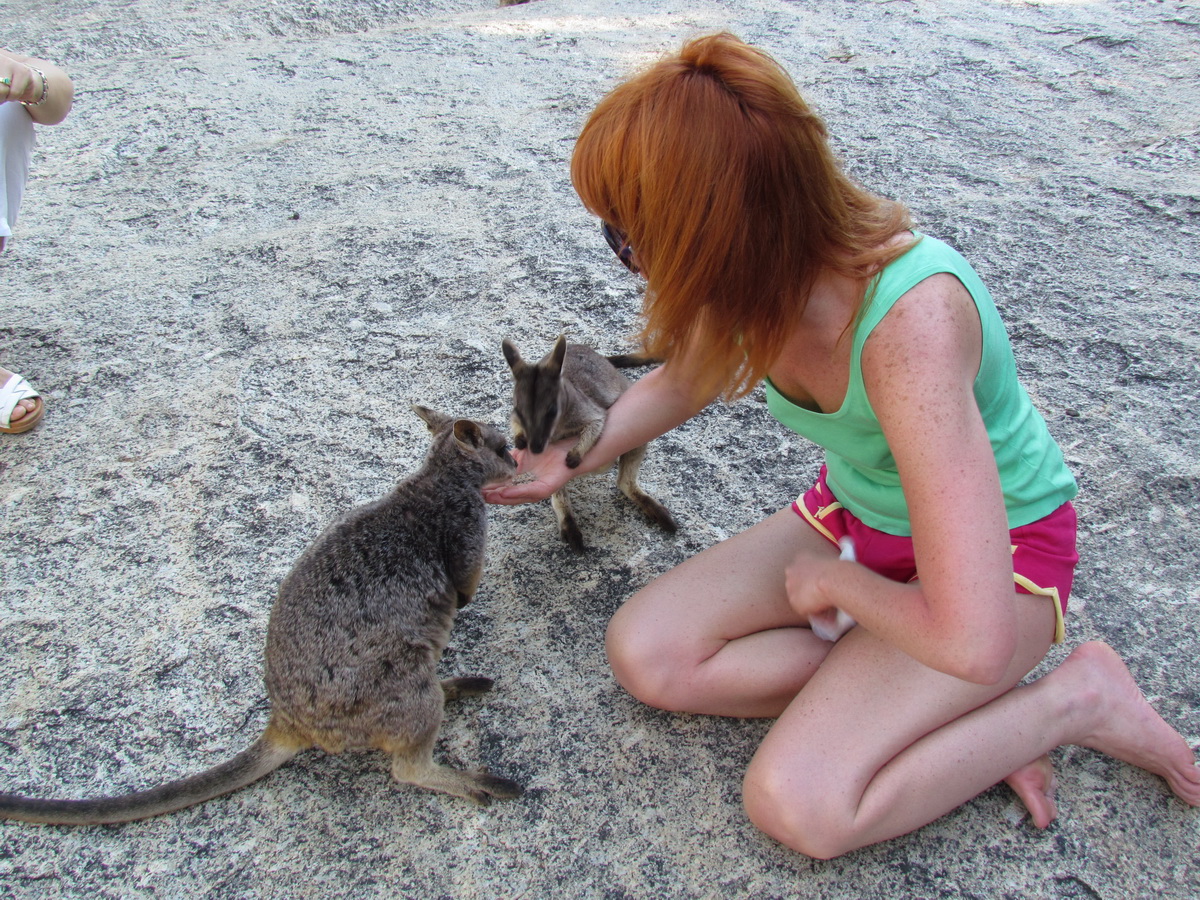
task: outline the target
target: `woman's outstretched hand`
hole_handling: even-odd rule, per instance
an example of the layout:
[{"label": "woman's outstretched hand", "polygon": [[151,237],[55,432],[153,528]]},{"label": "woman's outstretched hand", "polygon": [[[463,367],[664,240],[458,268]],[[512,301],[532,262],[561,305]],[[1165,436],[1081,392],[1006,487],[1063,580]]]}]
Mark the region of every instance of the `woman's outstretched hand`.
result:
[{"label": "woman's outstretched hand", "polygon": [[532,479],[510,484],[485,487],[483,493],[485,500],[490,503],[505,505],[513,505],[541,501],[551,496],[581,470],[568,468],[565,461],[569,450],[577,443],[577,438],[570,438],[547,446],[541,454],[534,454],[527,450],[514,450],[513,455],[518,463],[517,475],[533,475]]}]

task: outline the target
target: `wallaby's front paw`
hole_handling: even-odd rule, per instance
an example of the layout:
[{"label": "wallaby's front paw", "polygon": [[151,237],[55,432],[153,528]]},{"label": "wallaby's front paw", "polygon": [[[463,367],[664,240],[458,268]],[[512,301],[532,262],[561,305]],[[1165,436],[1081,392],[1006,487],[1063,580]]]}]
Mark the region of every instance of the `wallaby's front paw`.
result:
[{"label": "wallaby's front paw", "polygon": [[565,463],[569,469],[576,469],[580,464],[582,459],[581,455],[575,450],[570,450],[565,459]]},{"label": "wallaby's front paw", "polygon": [[513,443],[515,448],[519,450],[525,450],[528,445],[528,440],[524,434],[519,434],[514,437]]}]

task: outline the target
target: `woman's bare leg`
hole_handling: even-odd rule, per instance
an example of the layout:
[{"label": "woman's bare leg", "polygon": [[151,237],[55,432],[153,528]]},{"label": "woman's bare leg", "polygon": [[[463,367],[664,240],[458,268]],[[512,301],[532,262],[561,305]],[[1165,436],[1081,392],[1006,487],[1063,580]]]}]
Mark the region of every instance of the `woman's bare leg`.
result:
[{"label": "woman's bare leg", "polygon": [[1004,679],[992,687],[974,685],[928,669],[861,629],[852,630],[835,648],[812,635],[787,604],[782,573],[801,545],[837,552],[788,509],[707,550],[656,580],[628,601],[610,623],[607,652],[619,681],[636,697],[658,708],[743,717],[781,715],[746,775],[746,805],[752,819],[771,835],[811,856],[831,856],[918,828],[1004,779],[1018,794],[1040,828],[1055,818],[1054,774],[1046,753],[1067,742],[1089,746],[1163,776],[1182,799],[1200,804],[1200,777],[1189,746],[1149,707],[1121,661],[1104,645],[1081,646],[1059,669],[1031,685],[1013,688],[1045,655],[1053,630],[1053,611],[1045,598],[1015,594],[1023,625],[1020,649]]},{"label": "woman's bare leg", "polygon": [[651,705],[669,710],[741,717],[778,716],[817,669],[833,645],[816,638],[787,603],[783,572],[802,545],[836,556],[837,550],[790,509],[784,509],[744,532],[705,550],[654,581],[623,604],[610,623],[607,638],[608,657],[618,681],[634,696]]},{"label": "woman's bare leg", "polygon": [[808,855],[826,858],[915,830],[1009,776],[1021,781],[1049,750],[1069,742],[1091,747],[1161,775],[1184,801],[1200,805],[1200,775],[1188,744],[1152,710],[1115,653],[1103,643],[1078,648],[1058,669],[1030,685],[1013,688],[1048,648],[1053,613],[1042,598],[1016,594],[1022,626],[1019,649],[1005,678],[993,687],[974,685],[930,670],[859,627],[844,638],[768,734],[745,775],[745,803],[751,819],[769,835]]},{"label": "woman's bare leg", "polygon": [[[618,680],[632,695],[657,708],[737,717],[778,716],[820,665],[832,646],[815,638],[786,602],[782,571],[805,542],[837,552],[788,508],[744,532],[705,551],[657,579],[632,598],[617,613],[608,629],[608,654]],[[1045,828],[1055,816],[1053,771],[1047,756],[1018,767],[1006,780],[1025,804],[1035,824]]]}]

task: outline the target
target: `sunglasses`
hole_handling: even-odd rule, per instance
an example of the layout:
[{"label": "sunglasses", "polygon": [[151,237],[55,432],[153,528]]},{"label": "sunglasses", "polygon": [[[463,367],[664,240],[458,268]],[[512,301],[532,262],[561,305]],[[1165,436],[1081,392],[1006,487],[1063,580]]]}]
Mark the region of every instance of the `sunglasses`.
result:
[{"label": "sunglasses", "polygon": [[640,274],[640,270],[633,260],[633,249],[625,235],[606,222],[602,222],[601,231],[608,244],[620,261],[634,274]]}]

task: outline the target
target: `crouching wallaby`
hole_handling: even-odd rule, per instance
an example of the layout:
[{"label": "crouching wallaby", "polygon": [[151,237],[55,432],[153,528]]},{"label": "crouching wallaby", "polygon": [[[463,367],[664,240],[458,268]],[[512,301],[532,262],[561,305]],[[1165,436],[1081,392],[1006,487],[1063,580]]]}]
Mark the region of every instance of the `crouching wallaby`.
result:
[{"label": "crouching wallaby", "polygon": [[[560,335],[551,351],[535,365],[526,364],[515,346],[508,339],[502,342],[503,353],[514,377],[512,428],[515,447],[541,453],[549,443],[573,437],[579,439],[566,457],[568,467],[576,467],[602,434],[609,408],[631,383],[617,368],[648,364],[654,361],[638,355],[602,356],[587,346],[569,343]],[[623,454],[618,460],[618,486],[650,519],[666,530],[674,532],[677,526],[667,509],[640,488],[636,479],[647,448],[644,444]],[[576,552],[585,548],[565,487],[552,495],[551,500],[558,522],[561,537]]]},{"label": "crouching wallaby", "polygon": [[434,435],[424,465],[385,497],[355,509],[332,525],[305,551],[282,582],[269,620],[265,654],[265,679],[272,710],[264,733],[250,748],[204,773],[127,795],[86,800],[45,800],[0,794],[0,817],[41,823],[94,824],[132,821],[184,808],[248,785],[278,768],[302,750],[316,747],[331,753],[372,749],[389,752],[394,779],[482,803],[521,794],[517,783],[482,772],[464,772],[433,762],[432,753],[443,717],[444,701],[489,690],[493,681],[484,677],[452,678],[439,682],[435,671],[458,609],[472,598],[482,573],[487,513],[480,488],[511,479],[516,467],[499,429],[414,406]]}]

